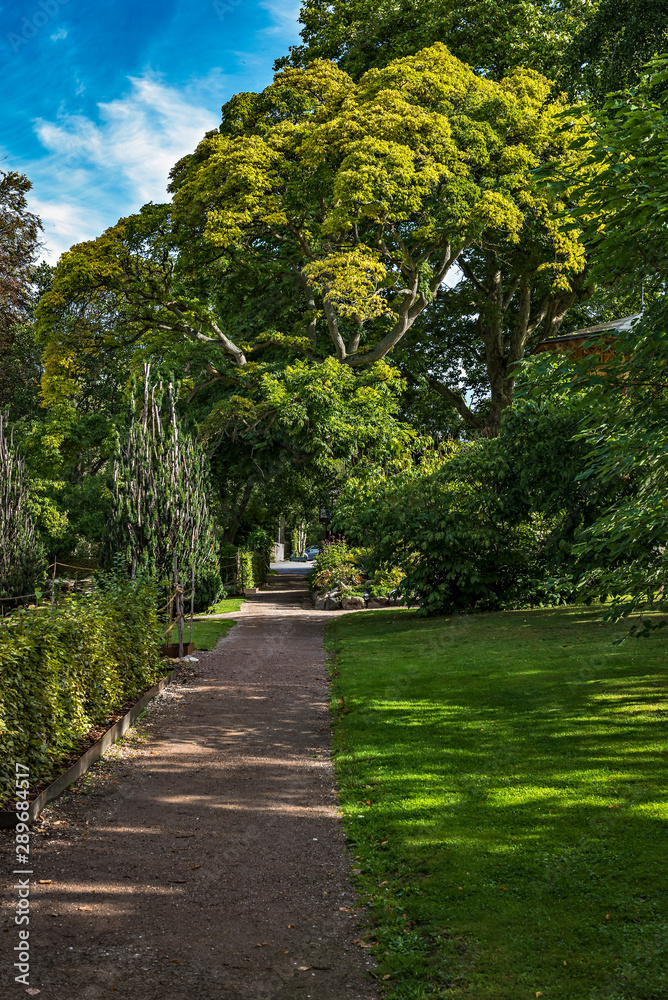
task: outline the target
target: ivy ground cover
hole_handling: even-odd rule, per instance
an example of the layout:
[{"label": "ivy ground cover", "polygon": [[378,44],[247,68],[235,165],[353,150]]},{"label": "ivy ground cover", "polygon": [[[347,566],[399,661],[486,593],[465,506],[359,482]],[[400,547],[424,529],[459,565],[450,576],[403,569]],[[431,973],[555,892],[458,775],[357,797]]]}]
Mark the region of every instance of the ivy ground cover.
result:
[{"label": "ivy ground cover", "polygon": [[335,715],[335,755],[346,832],[354,850],[359,898],[368,905],[371,923],[365,942],[373,945],[379,980],[392,1000],[469,997],[478,1000],[662,1000],[668,997],[668,712],[666,697],[666,636],[612,645],[619,628],[601,624],[601,609],[571,607],[422,620],[406,609],[339,618],[328,626],[328,648],[335,653],[332,709]]}]

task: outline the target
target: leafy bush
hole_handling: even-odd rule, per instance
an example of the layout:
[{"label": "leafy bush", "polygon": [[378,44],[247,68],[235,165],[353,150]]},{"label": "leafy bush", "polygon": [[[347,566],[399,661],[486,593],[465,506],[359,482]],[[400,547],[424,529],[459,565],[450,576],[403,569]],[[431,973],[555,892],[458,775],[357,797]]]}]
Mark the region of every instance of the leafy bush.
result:
[{"label": "leafy bush", "polygon": [[270,556],[264,547],[256,552],[248,548],[237,548],[234,544],[224,543],[219,550],[221,567],[223,574],[223,582],[227,593],[240,593],[241,582],[238,577],[237,566],[237,557],[240,552],[241,565],[240,569],[242,574],[244,590],[260,587],[266,582],[270,563]]},{"label": "leafy bush", "polygon": [[363,576],[359,563],[360,554],[358,550],[351,549],[345,541],[334,541],[325,544],[316,558],[314,566],[309,574],[308,581],[311,588],[320,592],[331,591],[337,589],[349,590],[357,586],[362,582]]},{"label": "leafy bush", "polygon": [[398,591],[404,579],[404,571],[398,567],[387,569],[377,569],[366,585],[366,589],[371,597],[382,596],[388,596]]},{"label": "leafy bush", "polygon": [[[379,570],[400,566],[405,574],[400,590],[407,599],[416,599],[423,614],[557,602],[575,590],[571,574],[578,560],[575,547],[583,532],[625,485],[593,477],[585,479],[580,475],[587,465],[587,445],[575,437],[580,426],[580,415],[570,402],[560,399],[546,403],[524,400],[505,415],[499,438],[452,444],[423,458],[422,463],[388,474],[376,471],[372,480],[350,481],[339,498],[334,524],[350,538],[373,545],[372,561]],[[564,584],[555,586],[549,580],[562,574],[566,578]]]},{"label": "leafy bush", "polygon": [[32,783],[50,778],[57,763],[75,746],[79,738],[125,702],[141,695],[161,674],[158,655],[162,629],[156,610],[157,585],[140,576],[130,580],[116,571],[101,579],[91,594],[67,600],[50,615],[48,610],[22,611],[0,620],[0,729],[3,751],[0,767],[0,798],[4,798],[12,784],[16,759],[29,767]]}]

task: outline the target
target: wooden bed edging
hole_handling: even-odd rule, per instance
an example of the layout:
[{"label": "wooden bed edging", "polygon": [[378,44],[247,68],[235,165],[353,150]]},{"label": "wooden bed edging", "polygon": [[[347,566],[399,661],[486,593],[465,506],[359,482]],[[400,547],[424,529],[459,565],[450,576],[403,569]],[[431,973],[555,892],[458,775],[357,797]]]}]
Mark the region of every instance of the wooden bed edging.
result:
[{"label": "wooden bed edging", "polygon": [[[113,744],[130,728],[147,704],[157,696],[170,681],[173,672],[170,672],[144,694],[129,711],[93,744],[77,761],[50,784],[34,799],[29,804],[29,822],[34,822],[46,805],[58,796],[92,766],[105,752]],[[0,828],[11,828],[16,826],[16,812],[2,810],[0,814]]]}]

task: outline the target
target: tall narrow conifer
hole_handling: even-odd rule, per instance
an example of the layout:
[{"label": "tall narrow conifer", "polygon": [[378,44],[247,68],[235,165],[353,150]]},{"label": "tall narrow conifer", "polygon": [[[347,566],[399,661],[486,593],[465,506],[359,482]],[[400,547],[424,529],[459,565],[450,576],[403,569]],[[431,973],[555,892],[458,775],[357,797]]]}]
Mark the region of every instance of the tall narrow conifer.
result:
[{"label": "tall narrow conifer", "polygon": [[174,554],[177,559],[179,578],[185,582],[190,582],[194,565],[197,605],[201,607],[216,599],[221,586],[215,528],[207,501],[207,461],[205,453],[190,434],[183,429],[177,418],[172,385],[150,385],[150,369],[146,365],[143,392],[143,404],[139,412],[134,397],[131,402],[130,424],[123,442],[119,441],[113,469],[113,509],[108,536],[108,554],[122,553],[133,571],[150,570],[165,580],[172,578]]},{"label": "tall narrow conifer", "polygon": [[[33,518],[29,502],[29,481],[25,465],[13,441],[13,431],[7,439],[7,416],[0,413],[0,597],[18,597],[31,594],[41,571],[45,568],[46,561],[44,549]],[[5,610],[15,607],[13,603],[4,603]]]}]

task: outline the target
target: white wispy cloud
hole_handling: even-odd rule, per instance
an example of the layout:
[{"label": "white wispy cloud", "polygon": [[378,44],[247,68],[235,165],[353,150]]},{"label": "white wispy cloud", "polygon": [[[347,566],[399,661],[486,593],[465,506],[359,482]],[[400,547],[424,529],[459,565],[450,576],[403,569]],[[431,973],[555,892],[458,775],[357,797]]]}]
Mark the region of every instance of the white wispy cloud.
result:
[{"label": "white wispy cloud", "polygon": [[61,255],[74,244],[96,237],[108,226],[111,220],[105,219],[103,213],[88,207],[84,207],[72,199],[60,201],[48,198],[44,199],[40,198],[38,193],[34,193],[30,198],[30,209],[40,217],[43,227],[43,239],[46,246],[44,256],[50,263],[55,263]]},{"label": "white wispy cloud", "polygon": [[49,36],[52,41],[57,41],[61,40],[66,39],[68,35],[68,31],[65,28],[61,28],[54,33]]},{"label": "white wispy cloud", "polygon": [[35,128],[41,144],[57,158],[66,157],[70,165],[79,169],[91,168],[102,171],[127,187],[129,195],[140,203],[152,200],[165,200],[168,172],[178,158],[194,148],[205,132],[218,124],[218,116],[209,109],[195,106],[178,90],[150,76],[130,78],[131,89],[127,95],[110,102],[98,104],[98,120],[79,115],[63,115],[55,121],[36,120]]},{"label": "white wispy cloud", "polygon": [[274,23],[262,30],[262,34],[266,36],[279,36],[286,35],[292,40],[295,33],[295,26],[298,20],[301,5],[299,0],[260,0],[259,6],[269,13]]},{"label": "white wispy cloud", "polygon": [[180,157],[193,150],[206,131],[216,127],[219,121],[217,110],[202,106],[186,93],[149,74],[129,79],[129,93],[112,101],[99,104],[96,118],[63,113],[54,120],[36,119],[34,127],[41,144],[47,152],[28,172],[35,184],[31,204],[44,220],[50,260],[57,257],[71,243],[94,236],[122,215],[138,209],[146,201],[166,201],[169,170]]}]

